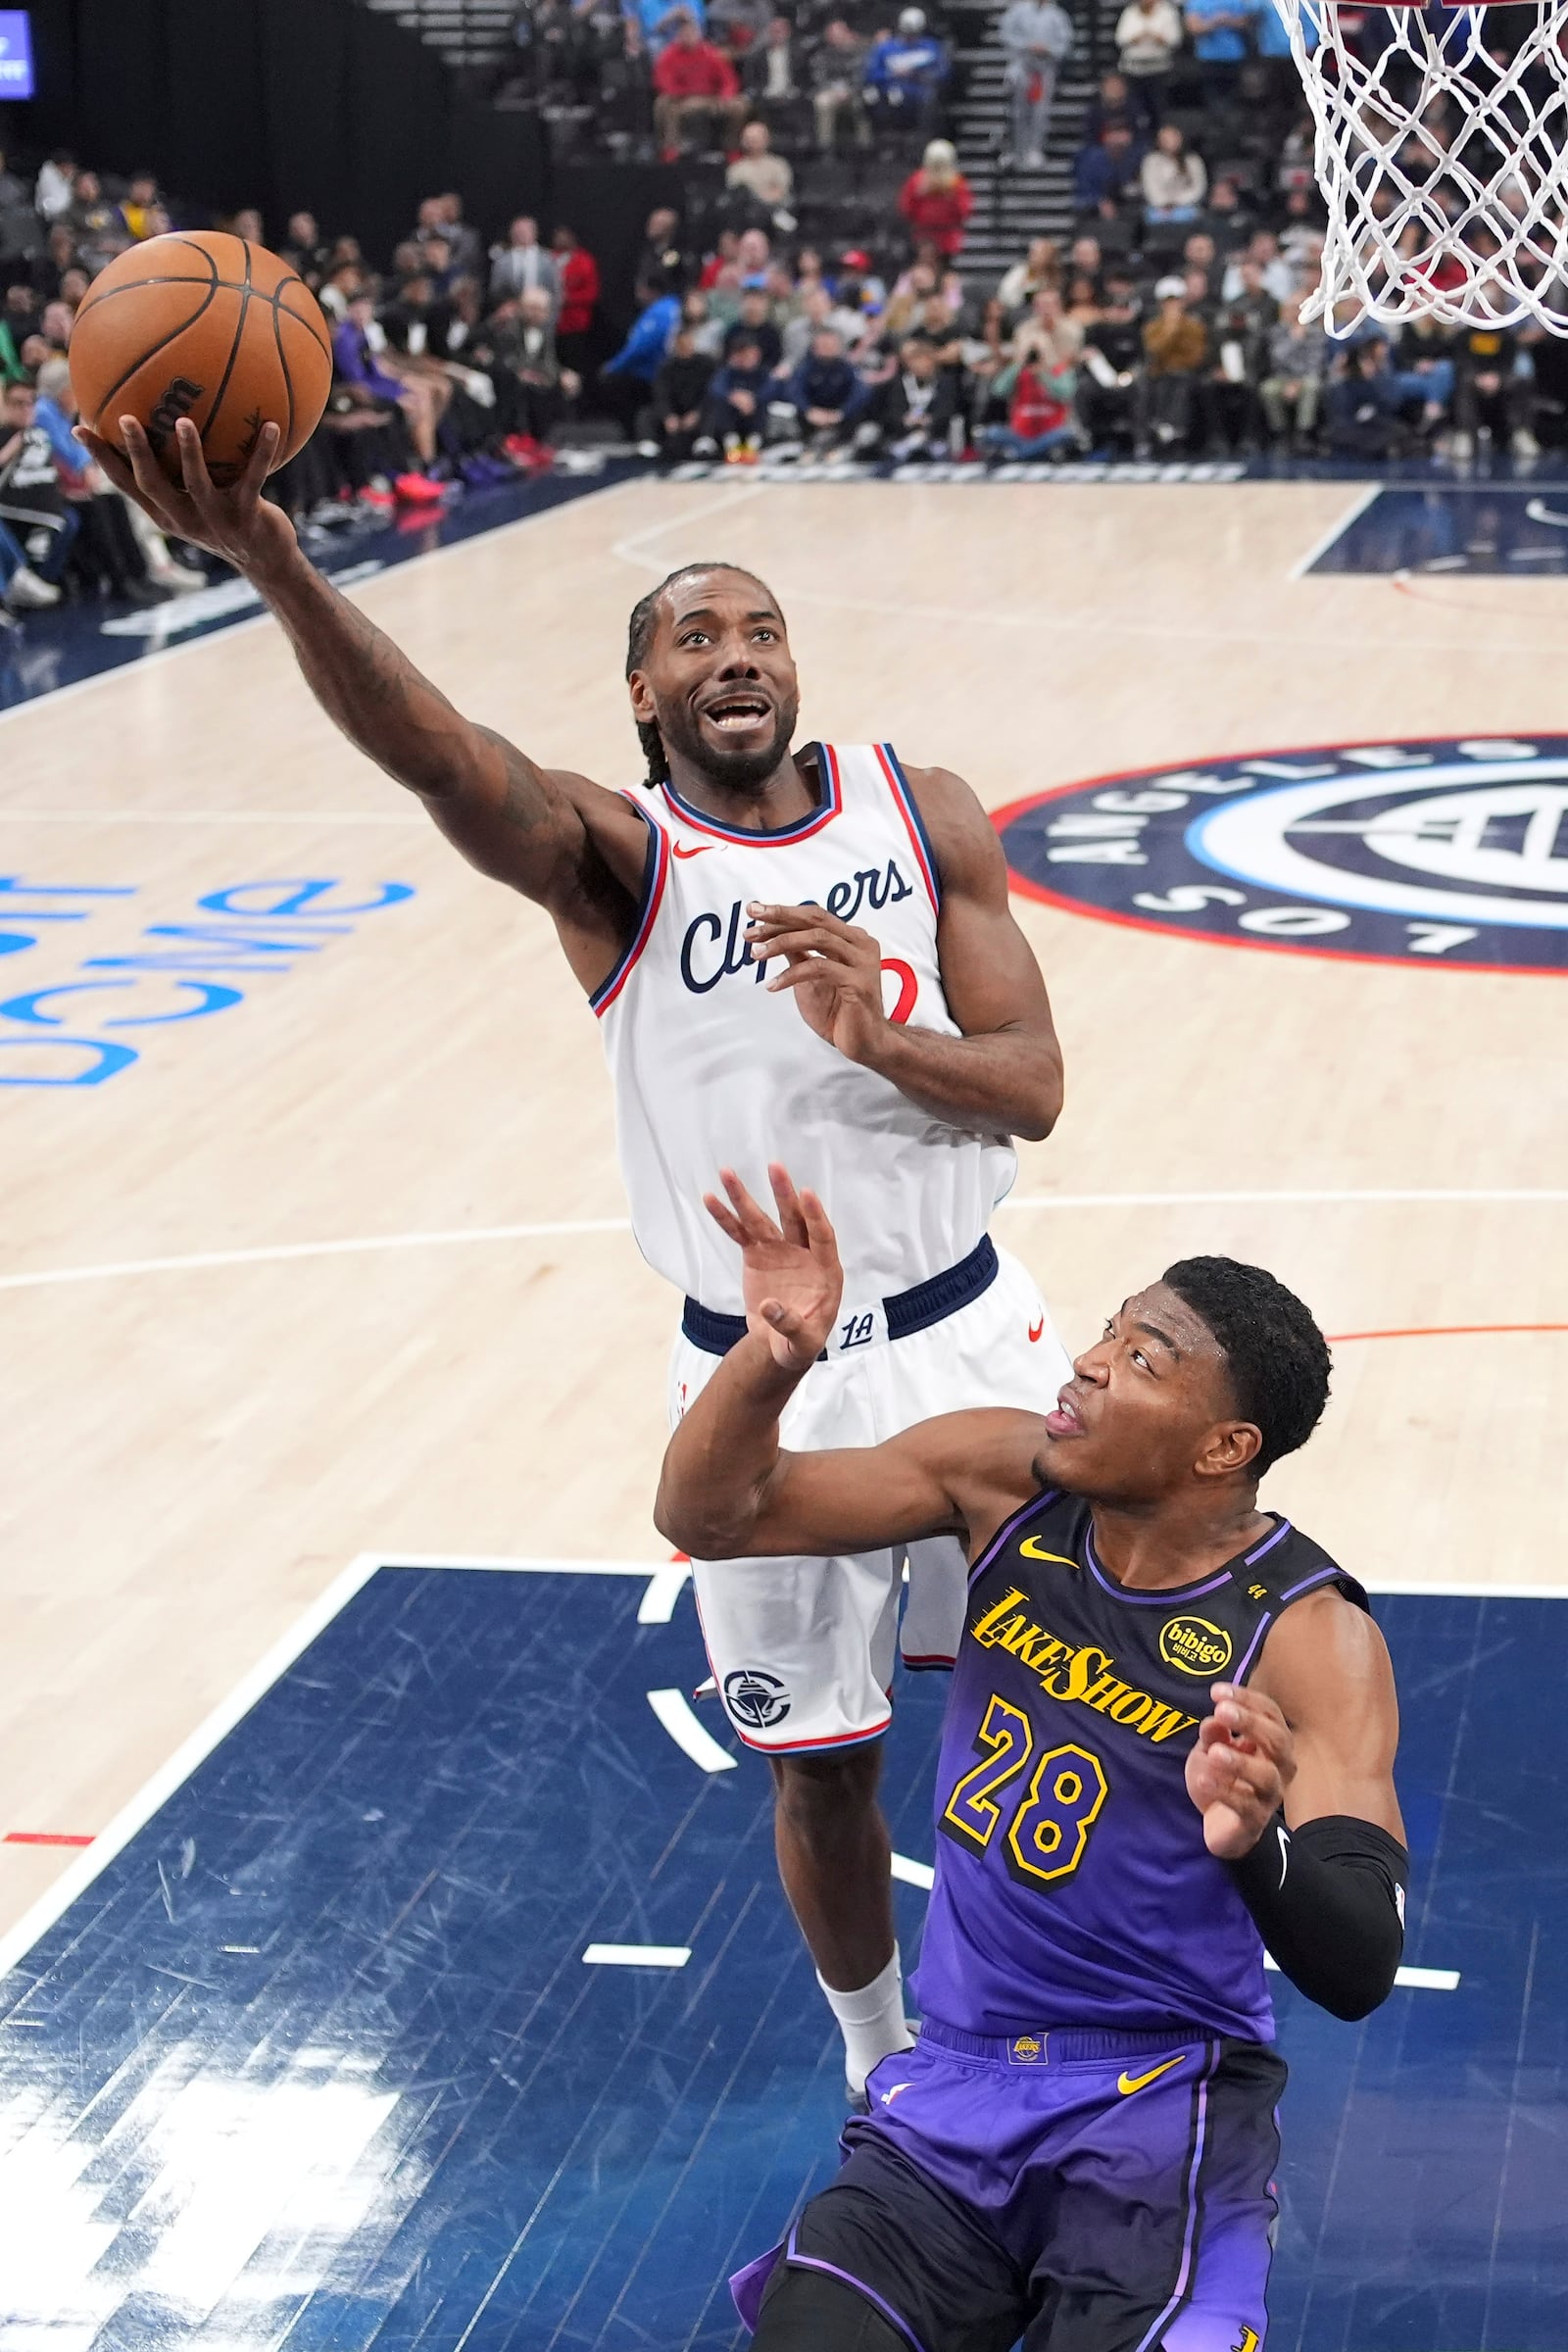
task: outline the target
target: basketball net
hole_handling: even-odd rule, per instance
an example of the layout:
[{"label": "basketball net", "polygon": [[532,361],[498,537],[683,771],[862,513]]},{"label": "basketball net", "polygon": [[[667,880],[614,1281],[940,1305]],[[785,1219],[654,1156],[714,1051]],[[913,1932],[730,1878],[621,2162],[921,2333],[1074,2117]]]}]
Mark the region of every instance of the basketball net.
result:
[{"label": "basketball net", "polygon": [[1364,318],[1395,325],[1423,315],[1459,326],[1541,322],[1553,334],[1568,335],[1568,0],[1492,7],[1351,6],[1349,0],[1279,0],[1316,124],[1315,169],[1330,216],[1320,284],[1301,311],[1343,336]]}]

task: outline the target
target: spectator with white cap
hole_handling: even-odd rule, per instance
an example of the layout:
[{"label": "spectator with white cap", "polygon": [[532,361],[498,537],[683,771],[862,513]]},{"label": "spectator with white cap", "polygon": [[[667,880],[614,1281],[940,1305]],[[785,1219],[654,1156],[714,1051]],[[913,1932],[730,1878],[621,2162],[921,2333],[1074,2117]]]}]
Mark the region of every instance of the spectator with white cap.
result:
[{"label": "spectator with white cap", "polygon": [[917,7],[906,7],[899,14],[897,32],[883,34],[874,42],[865,62],[864,102],[874,121],[924,130],[930,127],[951,70],[946,43],[928,31],[925,13]]}]

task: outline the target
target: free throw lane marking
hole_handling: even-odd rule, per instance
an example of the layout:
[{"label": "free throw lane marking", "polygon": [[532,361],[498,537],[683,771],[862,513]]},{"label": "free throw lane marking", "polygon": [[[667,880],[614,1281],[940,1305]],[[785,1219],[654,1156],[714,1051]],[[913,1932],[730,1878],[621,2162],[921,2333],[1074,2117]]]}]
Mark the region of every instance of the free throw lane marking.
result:
[{"label": "free throw lane marking", "polygon": [[690,1948],[662,1945],[593,1942],[585,1948],[582,1957],[584,1965],[600,1965],[676,1969],[685,1967],[692,1956]]},{"label": "free throw lane marking", "polygon": [[682,1691],[673,1689],[649,1690],[647,1697],[653,1712],[673,1740],[704,1772],[714,1773],[735,1769],[739,1760],[719,1744],[697,1719]]},{"label": "free throw lane marking", "polygon": [[[1461,1982],[1460,1971],[1401,1966],[1396,1972],[1395,1983],[1396,1987],[1402,1988],[1452,1991],[1457,1989]],[[1271,1973],[1282,1973],[1272,1956],[1265,1953],[1264,1968]]]}]

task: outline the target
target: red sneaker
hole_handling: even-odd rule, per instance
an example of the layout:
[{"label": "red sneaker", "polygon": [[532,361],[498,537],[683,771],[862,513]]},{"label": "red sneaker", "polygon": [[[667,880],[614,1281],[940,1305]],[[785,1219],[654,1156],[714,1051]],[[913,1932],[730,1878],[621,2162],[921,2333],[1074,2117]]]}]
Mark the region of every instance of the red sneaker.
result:
[{"label": "red sneaker", "polygon": [[393,486],[397,501],[412,506],[442,504],[443,494],[441,487],[416,471],[396,477]]}]

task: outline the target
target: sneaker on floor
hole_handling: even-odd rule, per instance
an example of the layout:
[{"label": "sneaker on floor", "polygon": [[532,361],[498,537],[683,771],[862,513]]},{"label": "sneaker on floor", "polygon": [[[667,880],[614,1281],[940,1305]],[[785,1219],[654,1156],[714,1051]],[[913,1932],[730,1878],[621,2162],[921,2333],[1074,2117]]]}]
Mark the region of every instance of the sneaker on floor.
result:
[{"label": "sneaker on floor", "polygon": [[62,602],[62,592],[59,587],[46,582],[27,566],[24,565],[15,572],[4,595],[4,603],[13,612],[51,610]]},{"label": "sneaker on floor", "polygon": [[358,503],[361,509],[373,514],[391,514],[395,510],[397,502],[391,489],[371,486],[360,492]]},{"label": "sneaker on floor", "polygon": [[1474,455],[1474,436],[1467,431],[1455,430],[1449,437],[1446,455],[1453,462],[1468,462]]},{"label": "sneaker on floor", "polygon": [[442,503],[444,494],[441,487],[422,473],[409,472],[394,478],[393,489],[397,502],[411,506],[431,506]]},{"label": "sneaker on floor", "polygon": [[1520,459],[1535,459],[1541,455],[1540,445],[1534,433],[1527,428],[1521,427],[1514,432],[1511,438],[1511,448],[1513,456]]},{"label": "sneaker on floor", "polygon": [[540,445],[534,437],[526,434],[515,433],[507,436],[504,445],[508,455],[520,464],[531,464],[537,455]]},{"label": "sneaker on floor", "polygon": [[205,573],[182,565],[172,564],[150,570],[149,576],[155,585],[176,596],[195,594],[205,590],[209,584]]}]

